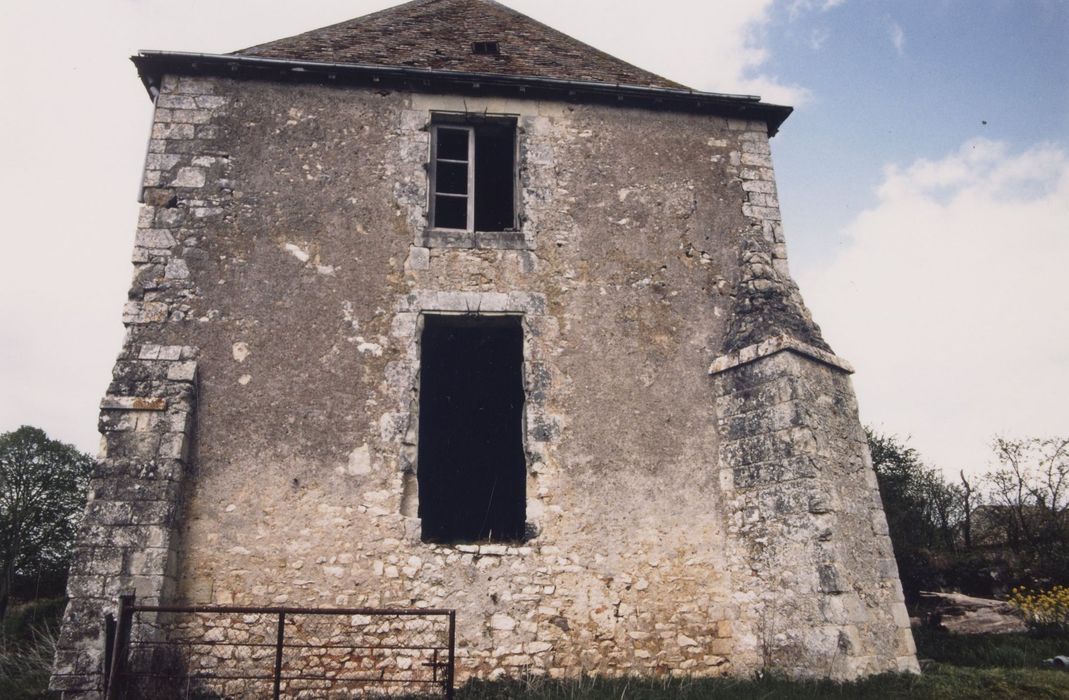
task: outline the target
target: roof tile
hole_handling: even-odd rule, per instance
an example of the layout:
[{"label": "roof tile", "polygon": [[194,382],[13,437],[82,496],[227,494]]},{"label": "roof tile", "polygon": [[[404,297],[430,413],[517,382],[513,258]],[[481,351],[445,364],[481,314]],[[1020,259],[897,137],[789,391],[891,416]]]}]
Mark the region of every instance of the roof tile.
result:
[{"label": "roof tile", "polygon": [[[416,0],[405,4],[330,26],[234,52],[238,55],[317,62],[411,67],[436,70],[547,78],[652,87],[679,88],[683,86],[613,57],[492,0]],[[498,42],[499,54],[475,53],[475,42]]]}]

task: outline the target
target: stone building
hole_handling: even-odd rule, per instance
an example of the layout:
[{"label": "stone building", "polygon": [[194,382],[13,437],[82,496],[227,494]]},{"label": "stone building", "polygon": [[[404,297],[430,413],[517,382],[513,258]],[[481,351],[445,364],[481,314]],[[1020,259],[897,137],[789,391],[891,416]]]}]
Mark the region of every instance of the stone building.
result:
[{"label": "stone building", "polygon": [[133,258],[134,276],[123,318],[128,332],[100,413],[103,444],[70,577],[70,596],[52,685],[70,697],[96,697],[102,682],[104,619],[124,592],[155,603],[330,607],[426,606],[457,609],[458,679],[503,673],[744,675],[761,668],[837,678],[918,669],[898,575],[846,364],[824,342],[789,274],[768,142],[791,111],[753,97],[696,92],[616,59],[489,0],[417,0],[406,5],[228,55],[142,52],[133,59],[155,107]]}]

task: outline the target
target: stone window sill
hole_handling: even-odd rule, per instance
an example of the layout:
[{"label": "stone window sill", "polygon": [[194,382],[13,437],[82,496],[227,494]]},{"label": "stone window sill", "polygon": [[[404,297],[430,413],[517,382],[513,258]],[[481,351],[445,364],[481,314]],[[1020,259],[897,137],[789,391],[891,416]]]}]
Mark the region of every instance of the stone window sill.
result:
[{"label": "stone window sill", "polygon": [[448,229],[438,229],[432,228],[424,231],[421,241],[422,247],[431,248],[486,249],[523,250],[531,248],[522,231],[473,232]]}]

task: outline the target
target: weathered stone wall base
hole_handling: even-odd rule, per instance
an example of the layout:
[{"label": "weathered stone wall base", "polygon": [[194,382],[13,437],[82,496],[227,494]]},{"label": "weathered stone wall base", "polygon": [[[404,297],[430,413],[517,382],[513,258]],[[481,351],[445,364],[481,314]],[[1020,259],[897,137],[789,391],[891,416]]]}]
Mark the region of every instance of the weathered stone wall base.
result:
[{"label": "weathered stone wall base", "polygon": [[846,680],[873,673],[919,670],[883,509],[849,378],[841,363],[818,359],[828,353],[796,343],[766,343],[713,363],[720,434],[719,461],[727,508],[731,586],[739,609],[733,660],[737,671],[777,668],[795,676],[824,676]]}]

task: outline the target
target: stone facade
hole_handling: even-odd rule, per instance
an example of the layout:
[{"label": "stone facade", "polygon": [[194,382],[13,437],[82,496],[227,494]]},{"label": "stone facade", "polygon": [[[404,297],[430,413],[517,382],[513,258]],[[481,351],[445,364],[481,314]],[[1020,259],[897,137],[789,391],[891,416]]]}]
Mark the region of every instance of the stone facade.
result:
[{"label": "stone facade", "polygon": [[[71,596],[52,685],[70,697],[94,697],[100,689],[103,618],[120,594],[186,604],[456,608],[459,679],[517,674],[746,674],[764,668],[839,678],[917,667],[890,543],[845,364],[830,354],[788,274],[765,121],[617,106],[171,75],[160,84],[134,258],[135,276],[124,318],[128,333],[100,419],[105,440],[71,577]],[[417,487],[420,330],[425,313],[517,314],[523,321],[528,540],[522,543],[441,545],[421,542]],[[426,247],[430,119],[436,111],[513,115],[517,120],[522,247],[493,248]]]}]

